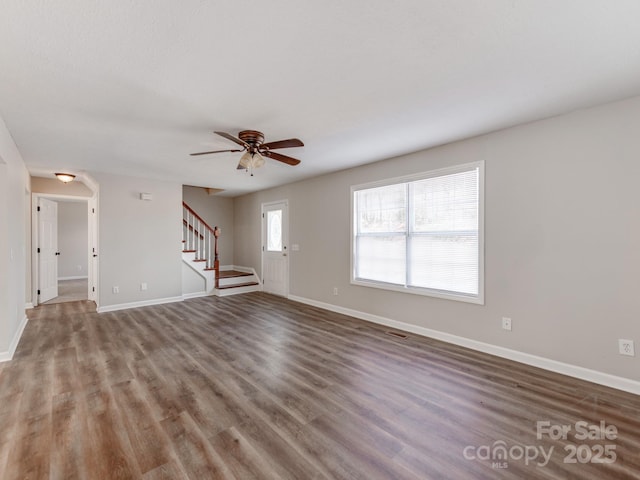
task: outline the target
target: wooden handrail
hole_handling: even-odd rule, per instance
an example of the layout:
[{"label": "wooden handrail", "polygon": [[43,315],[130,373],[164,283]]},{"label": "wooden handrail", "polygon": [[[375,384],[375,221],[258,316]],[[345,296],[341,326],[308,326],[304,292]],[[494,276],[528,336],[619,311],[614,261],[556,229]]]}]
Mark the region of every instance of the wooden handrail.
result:
[{"label": "wooden handrail", "polygon": [[211,227],[191,208],[190,206],[183,201],[183,207],[184,207],[194,216],[201,222],[210,230],[213,232],[216,229]]}]

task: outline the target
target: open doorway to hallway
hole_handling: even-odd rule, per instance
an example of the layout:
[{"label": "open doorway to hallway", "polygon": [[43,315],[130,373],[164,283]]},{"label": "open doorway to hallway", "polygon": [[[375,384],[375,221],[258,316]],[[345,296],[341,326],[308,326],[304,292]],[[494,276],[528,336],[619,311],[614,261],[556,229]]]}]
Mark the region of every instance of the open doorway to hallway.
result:
[{"label": "open doorway to hallway", "polygon": [[[55,269],[58,273],[53,280],[56,285],[56,296],[49,298],[50,294],[43,298],[45,290],[40,289],[40,302],[44,304],[60,303],[88,299],[88,265],[89,261],[87,203],[87,199],[63,199],[51,200],[41,197],[40,202],[55,202],[57,206],[57,226],[51,230],[57,231],[56,251],[52,257],[57,264]],[[47,252],[41,247],[40,257]],[[41,231],[40,245],[43,246],[43,237]],[[41,277],[41,287],[45,278]],[[42,207],[39,213],[43,215]]]},{"label": "open doorway to hallway", "polygon": [[34,305],[59,303],[83,300],[95,300],[94,267],[93,263],[95,251],[92,247],[95,234],[91,229],[96,225],[92,221],[92,198],[42,194],[34,194],[33,202],[34,214],[32,225],[34,240]]}]

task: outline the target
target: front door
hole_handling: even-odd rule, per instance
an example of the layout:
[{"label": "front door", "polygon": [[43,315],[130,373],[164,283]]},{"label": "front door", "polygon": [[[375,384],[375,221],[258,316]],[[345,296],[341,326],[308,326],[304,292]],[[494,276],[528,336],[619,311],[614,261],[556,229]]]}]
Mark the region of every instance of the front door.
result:
[{"label": "front door", "polygon": [[38,238],[39,246],[38,260],[39,272],[38,276],[39,282],[39,296],[38,303],[43,303],[58,296],[58,236],[57,227],[58,225],[57,214],[58,203],[44,198],[39,198],[38,203]]},{"label": "front door", "polygon": [[288,233],[288,208],[286,200],[267,204],[263,204],[262,211],[263,250],[262,255],[263,291],[282,296],[288,296],[289,280]]}]

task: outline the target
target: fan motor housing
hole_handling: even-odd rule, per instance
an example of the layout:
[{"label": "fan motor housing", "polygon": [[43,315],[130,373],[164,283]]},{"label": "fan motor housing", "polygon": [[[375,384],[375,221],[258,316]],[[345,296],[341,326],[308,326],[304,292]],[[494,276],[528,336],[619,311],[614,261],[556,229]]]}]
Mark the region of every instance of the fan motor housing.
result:
[{"label": "fan motor housing", "polygon": [[258,131],[252,130],[244,130],[239,132],[238,137],[245,142],[251,145],[260,146],[264,141],[264,137],[263,133]]}]

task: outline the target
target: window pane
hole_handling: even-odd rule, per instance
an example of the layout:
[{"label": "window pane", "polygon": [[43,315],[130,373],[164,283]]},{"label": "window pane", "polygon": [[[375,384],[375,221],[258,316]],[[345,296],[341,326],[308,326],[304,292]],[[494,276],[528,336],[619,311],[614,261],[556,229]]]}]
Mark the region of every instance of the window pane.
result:
[{"label": "window pane", "polygon": [[399,284],[404,286],[406,279],[406,241],[404,235],[396,235],[392,236],[361,236],[357,238],[356,251],[356,278]]},{"label": "window pane", "polygon": [[365,233],[406,232],[406,188],[405,183],[363,190],[356,192],[357,216],[357,233]]},{"label": "window pane", "polygon": [[476,231],[478,227],[478,169],[470,171],[430,178],[410,183],[412,232],[461,231]]},{"label": "window pane", "polygon": [[275,251],[279,252],[282,251],[282,210],[273,210],[267,212],[267,251]]},{"label": "window pane", "polygon": [[[402,290],[409,292],[480,303],[484,303],[482,283],[482,254],[480,247],[483,241],[481,220],[482,202],[482,163],[478,162],[472,165],[425,173],[412,179],[397,179],[397,183],[380,187],[353,189],[354,201],[353,221],[354,231],[354,281],[361,280],[364,285],[369,280],[410,287]],[[390,284],[387,288],[394,289]]]},{"label": "window pane", "polygon": [[420,287],[474,295],[478,295],[478,237],[476,232],[472,234],[452,235],[419,235],[411,236],[409,242],[410,253],[409,282],[410,286]]}]

